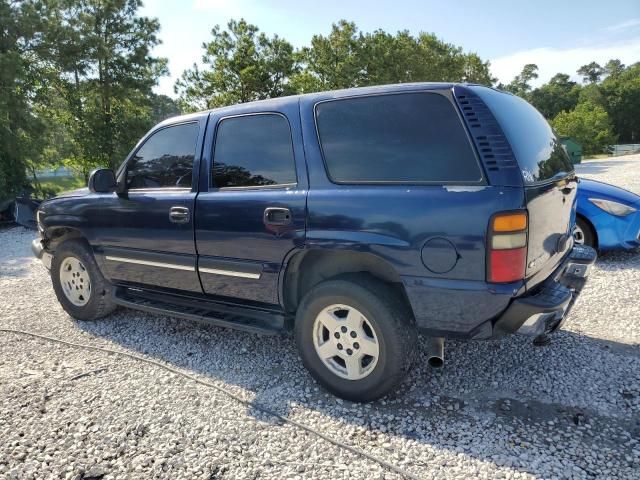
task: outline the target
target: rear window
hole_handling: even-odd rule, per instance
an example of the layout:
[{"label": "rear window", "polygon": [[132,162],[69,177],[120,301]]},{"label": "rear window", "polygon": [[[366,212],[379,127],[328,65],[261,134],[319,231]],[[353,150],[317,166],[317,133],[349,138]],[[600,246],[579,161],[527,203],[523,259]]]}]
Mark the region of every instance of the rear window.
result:
[{"label": "rear window", "polygon": [[530,184],[563,177],[574,170],[572,163],[546,119],[529,103],[517,96],[501,92],[485,87],[474,87],[474,90],[490,108],[508,139],[520,167],[525,183]]},{"label": "rear window", "polygon": [[344,183],[388,182],[423,183],[480,182],[483,176],[468,137],[461,123],[455,108],[445,96],[434,93],[410,93],[359,97],[323,102],[316,105],[316,118],[319,137],[329,177],[335,182]]}]

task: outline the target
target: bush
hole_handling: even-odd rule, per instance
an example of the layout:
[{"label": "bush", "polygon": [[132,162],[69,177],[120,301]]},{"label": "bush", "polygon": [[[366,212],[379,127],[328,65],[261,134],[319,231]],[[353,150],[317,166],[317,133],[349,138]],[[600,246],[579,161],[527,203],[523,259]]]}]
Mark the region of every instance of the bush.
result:
[{"label": "bush", "polygon": [[608,115],[604,108],[589,101],[578,104],[574,110],[568,112],[563,110],[553,119],[552,124],[557,133],[562,136],[568,136],[573,138],[577,141],[582,144],[583,153],[587,154],[600,153],[608,145],[615,143],[616,137],[613,133],[612,125]]}]

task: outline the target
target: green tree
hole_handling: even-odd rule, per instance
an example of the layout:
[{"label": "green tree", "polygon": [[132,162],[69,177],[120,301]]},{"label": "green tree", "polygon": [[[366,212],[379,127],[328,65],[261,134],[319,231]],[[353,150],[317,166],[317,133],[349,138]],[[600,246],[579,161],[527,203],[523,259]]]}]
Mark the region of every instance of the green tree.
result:
[{"label": "green tree", "polygon": [[150,99],[151,103],[151,117],[154,124],[162,121],[168,118],[180,115],[181,113],[179,106],[175,100],[169,96],[163,95],[152,94]]},{"label": "green tree", "polygon": [[572,137],[582,144],[583,152],[588,154],[601,152],[603,148],[614,142],[616,138],[613,133],[612,126],[608,115],[605,109],[599,105],[587,102],[577,104],[575,109],[569,112],[564,111],[559,113],[553,120],[552,124],[555,130],[562,136],[568,136]]},{"label": "green tree", "polygon": [[64,123],[69,137],[61,149],[62,162],[80,173],[86,180],[91,169],[99,165],[117,167],[138,139],[152,124],[152,88],[157,82],[158,77],[166,73],[166,60],[151,56],[150,51],[158,42],[159,24],[157,20],[139,16],[138,11],[142,4],[140,0],[48,0],[42,3],[39,10],[46,23],[43,42],[47,48],[42,60],[49,63],[57,75],[51,86],[56,96],[65,100],[61,105],[56,101],[51,110],[46,109],[45,114]]},{"label": "green tree", "polygon": [[306,75],[316,78],[315,86],[317,90],[326,90],[355,87],[361,85],[364,75],[362,57],[362,37],[359,33],[355,23],[344,20],[340,20],[337,24],[333,24],[329,36],[314,35],[311,40],[311,46],[301,50],[301,58],[306,66]]},{"label": "green tree", "polygon": [[580,93],[581,87],[575,82],[571,81],[568,74],[558,73],[551,78],[548,83],[531,91],[527,99],[548,119],[553,119],[556,115],[562,111],[571,111],[576,107]]},{"label": "green tree", "polygon": [[599,82],[601,78],[605,71],[597,62],[592,62],[582,66],[576,72],[583,77],[583,83],[590,83],[594,84]]},{"label": "green tree", "polygon": [[522,97],[527,98],[531,88],[530,82],[538,77],[538,67],[534,64],[526,64],[523,68],[520,74],[516,75],[510,83],[506,85],[499,85],[500,88]]},{"label": "green tree", "polygon": [[602,102],[608,113],[614,126],[614,130],[619,136],[619,140],[624,143],[640,143],[640,62],[629,66],[617,74],[611,74],[598,86],[601,93]]},{"label": "green tree", "polygon": [[625,65],[618,59],[610,59],[605,65],[603,69],[604,73],[609,77],[615,78],[619,76],[625,69]]},{"label": "green tree", "polygon": [[193,68],[185,71],[175,86],[182,107],[186,110],[197,110],[285,95],[293,92],[289,80],[297,70],[296,59],[292,45],[276,35],[269,38],[256,27],[242,19],[238,21],[232,20],[227,24],[227,30],[222,30],[219,26],[215,26],[212,31],[213,40],[203,45],[206,54],[202,57],[203,69],[194,64]]},{"label": "green tree", "polygon": [[305,85],[304,91],[317,90],[324,90],[393,83],[435,81],[470,82],[491,85],[496,81],[490,73],[489,62],[483,62],[477,54],[464,52],[461,48],[445,42],[430,33],[420,33],[416,38],[407,31],[400,31],[394,35],[381,30],[368,33],[360,33],[355,23],[342,20],[332,26],[329,36],[316,35],[312,38],[311,46],[302,50],[299,57],[304,69],[294,81],[294,85]]},{"label": "green tree", "polygon": [[27,182],[26,173],[28,167],[32,173],[42,146],[40,134],[44,126],[33,113],[31,106],[32,100],[38,89],[39,66],[35,54],[34,44],[39,24],[38,18],[30,3],[18,1],[0,0],[0,200],[16,194],[24,188]]}]

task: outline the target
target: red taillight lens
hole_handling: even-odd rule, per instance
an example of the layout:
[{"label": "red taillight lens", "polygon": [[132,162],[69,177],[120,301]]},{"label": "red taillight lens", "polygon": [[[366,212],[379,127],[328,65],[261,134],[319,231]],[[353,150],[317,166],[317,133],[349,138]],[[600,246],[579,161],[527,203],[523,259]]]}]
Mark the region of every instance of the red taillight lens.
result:
[{"label": "red taillight lens", "polygon": [[523,279],[525,274],[525,267],[527,250],[525,246],[523,248],[504,250],[494,250],[490,251],[490,264],[488,274],[488,282],[501,283],[511,282]]},{"label": "red taillight lens", "polygon": [[527,250],[527,232],[528,220],[526,212],[505,212],[494,216],[489,226],[487,266],[487,281],[494,283],[506,283],[521,280],[525,277]]}]

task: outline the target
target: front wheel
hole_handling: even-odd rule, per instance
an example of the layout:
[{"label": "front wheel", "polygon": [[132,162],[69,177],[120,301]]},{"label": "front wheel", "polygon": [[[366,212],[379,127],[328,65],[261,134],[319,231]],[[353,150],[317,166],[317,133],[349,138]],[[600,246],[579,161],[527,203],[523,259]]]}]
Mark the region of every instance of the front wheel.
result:
[{"label": "front wheel", "polygon": [[573,231],[574,243],[581,245],[586,245],[596,249],[595,235],[591,226],[586,221],[579,217],[577,217],[575,225]]},{"label": "front wheel", "polygon": [[305,366],[319,383],[336,395],[347,400],[365,402],[380,398],[395,389],[403,380],[413,361],[416,350],[416,334],[408,308],[389,286],[363,275],[350,275],[339,279],[326,281],[316,286],[306,294],[298,309],[295,332],[298,349]]},{"label": "front wheel", "polygon": [[117,307],[110,297],[111,286],[102,275],[88,246],[83,242],[76,240],[71,240],[62,244],[56,249],[51,266],[51,276],[54,290],[59,302],[65,311],[74,318],[81,320],[94,320],[107,315]]}]

